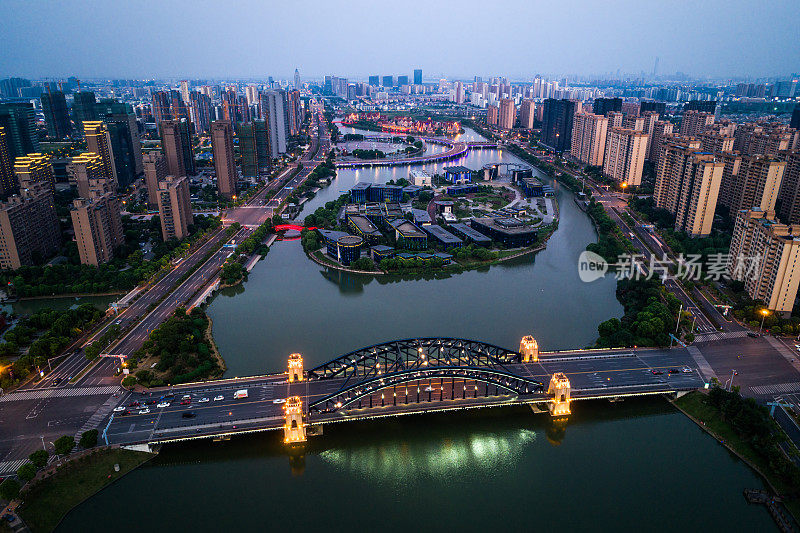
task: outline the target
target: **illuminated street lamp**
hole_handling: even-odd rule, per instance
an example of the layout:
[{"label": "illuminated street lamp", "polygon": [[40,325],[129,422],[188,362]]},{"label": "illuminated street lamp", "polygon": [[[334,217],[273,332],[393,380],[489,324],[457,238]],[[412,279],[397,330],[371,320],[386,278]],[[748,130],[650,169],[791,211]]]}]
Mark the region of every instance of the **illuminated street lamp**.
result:
[{"label": "illuminated street lamp", "polygon": [[769,315],[769,310],[767,309],[763,309],[759,312],[762,314],[762,319],[761,324],[759,330],[759,334],[763,333],[762,332],[764,322],[765,318]]}]

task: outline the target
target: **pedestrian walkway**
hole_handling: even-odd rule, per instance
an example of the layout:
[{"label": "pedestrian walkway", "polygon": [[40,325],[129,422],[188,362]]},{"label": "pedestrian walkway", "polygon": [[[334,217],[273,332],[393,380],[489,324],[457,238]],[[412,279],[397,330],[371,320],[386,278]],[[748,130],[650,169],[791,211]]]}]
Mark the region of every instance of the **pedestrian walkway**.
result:
[{"label": "pedestrian walkway", "polygon": [[751,392],[758,395],[767,395],[785,393],[800,392],[800,382],[793,382],[791,383],[785,383],[772,385],[754,386],[749,387]]},{"label": "pedestrian walkway", "polygon": [[102,387],[64,388],[27,390],[18,392],[13,392],[0,397],[0,402],[6,402],[50,398],[56,398],[97,395],[105,395],[121,392],[120,386],[104,386]]},{"label": "pedestrian walkway", "polygon": [[713,369],[701,352],[696,346],[688,346],[687,350],[697,365],[702,377],[703,377],[706,382],[710,382],[712,378],[716,378],[717,377]]},{"label": "pedestrian walkway", "polygon": [[708,334],[698,334],[695,339],[694,343],[701,343],[721,340],[746,337],[748,331],[735,331],[733,332],[720,332]]},{"label": "pedestrian walkway", "polygon": [[97,429],[101,421],[105,419],[111,412],[116,405],[120,402],[120,398],[111,395],[78,431],[75,436],[75,440],[78,441],[84,432],[94,429]]},{"label": "pedestrian walkway", "polygon": [[15,473],[20,467],[28,461],[28,459],[20,459],[20,460],[0,462],[0,475],[6,475]]}]

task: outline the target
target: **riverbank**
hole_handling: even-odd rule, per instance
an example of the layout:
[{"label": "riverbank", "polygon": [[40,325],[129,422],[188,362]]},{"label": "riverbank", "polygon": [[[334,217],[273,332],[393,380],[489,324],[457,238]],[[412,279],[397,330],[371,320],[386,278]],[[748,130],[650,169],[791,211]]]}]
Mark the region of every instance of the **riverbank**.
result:
[{"label": "riverbank", "polygon": [[156,454],[116,448],[101,448],[67,461],[31,485],[30,489],[25,489],[22,495],[23,503],[15,510],[33,532],[52,532],[71,510],[141,465],[153,458]]}]

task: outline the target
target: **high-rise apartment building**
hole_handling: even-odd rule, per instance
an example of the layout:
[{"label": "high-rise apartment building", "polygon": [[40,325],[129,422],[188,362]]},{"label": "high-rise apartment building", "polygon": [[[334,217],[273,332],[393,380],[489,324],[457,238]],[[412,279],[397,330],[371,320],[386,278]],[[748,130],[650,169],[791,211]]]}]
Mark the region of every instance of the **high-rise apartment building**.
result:
[{"label": "high-rise apartment building", "polygon": [[415,69],[413,74],[414,78],[414,84],[417,85],[422,85],[423,81],[422,80],[423,78],[422,73],[422,69]]},{"label": "high-rise apartment building", "polygon": [[796,130],[800,130],[800,104],[796,104],[793,110],[789,126]]},{"label": "high-rise apartment building", "polygon": [[535,104],[533,100],[529,99],[523,99],[520,106],[520,124],[523,129],[533,129],[535,118]]},{"label": "high-rise apartment building", "polygon": [[499,107],[495,105],[488,105],[487,108],[486,121],[487,125],[494,126],[498,126],[499,116]]},{"label": "high-rise apartment building", "polygon": [[744,288],[751,298],[763,301],[769,309],[788,315],[793,308],[800,280],[800,226],[782,224],[774,218],[774,212],[756,208],[737,211],[728,263],[728,273],[731,278],[744,283]]},{"label": "high-rise apartment building", "polygon": [[[299,134],[302,123],[302,113],[299,90],[293,90],[286,93],[288,103],[288,107],[287,111],[289,135],[295,136]],[[348,91],[352,88],[354,92],[355,86],[350,84]],[[355,99],[355,94],[353,94],[353,99]],[[350,96],[348,92],[348,100]]]},{"label": "high-rise apartment building", "polygon": [[786,167],[783,176],[779,193],[780,207],[778,212],[778,216],[781,221],[787,224],[800,224],[800,151],[792,151],[781,154],[786,161]]},{"label": "high-rise apartment building", "polygon": [[80,258],[82,264],[97,265],[108,262],[113,258],[115,249],[124,244],[124,233],[120,213],[121,209],[120,200],[115,196],[110,182],[106,180],[100,180],[107,185],[103,188],[93,188],[90,192],[90,196],[76,199],[73,203],[70,213]]},{"label": "high-rise apartment building", "polygon": [[681,135],[696,136],[705,131],[705,129],[714,124],[715,116],[711,113],[694,110],[689,110],[684,112],[679,131]]},{"label": "high-rise apartment building", "polygon": [[196,165],[191,144],[191,123],[186,120],[170,120],[162,122],[161,127],[162,150],[167,160],[169,174],[178,177],[192,175],[196,174]]},{"label": "high-rise apartment building", "polygon": [[0,126],[6,130],[9,156],[12,160],[30,153],[39,152],[39,144],[36,115],[33,104],[29,102],[1,102],[0,107]]},{"label": "high-rise apartment building", "polygon": [[191,208],[188,178],[169,176],[159,182],[157,201],[162,231],[162,236],[165,241],[172,239],[181,239],[189,235],[189,226],[194,222]]},{"label": "high-rise apartment building", "polygon": [[104,167],[102,159],[98,154],[91,152],[85,152],[76,157],[73,157],[67,165],[67,172],[71,182],[76,186],[80,197],[87,198],[90,196],[90,182],[97,179],[108,178],[110,176],[104,175]]},{"label": "high-rise apartment building", "polygon": [[84,134],[83,122],[89,122],[98,120],[97,112],[95,108],[96,102],[97,104],[95,93],[90,91],[83,91],[74,94],[71,112],[75,127],[80,135]]},{"label": "high-rise apartment building", "polygon": [[734,152],[723,152],[717,156],[725,165],[719,199],[719,203],[729,208],[731,214],[744,210],[758,208],[763,211],[774,211],[787,163],[776,158],[767,156],[741,156]]},{"label": "high-rise apartment building", "polygon": [[152,209],[158,206],[159,187],[159,183],[169,175],[169,171],[167,159],[162,152],[151,151],[143,157],[145,183],[148,194],[148,207]]},{"label": "high-rise apartment building", "polygon": [[541,141],[544,145],[552,149],[557,152],[563,152],[569,150],[571,141],[574,115],[580,111],[579,103],[575,101],[566,99],[558,100],[549,98],[544,101],[543,109],[543,119]]},{"label": "high-rise apartment building", "polygon": [[83,123],[84,129],[84,135],[87,146],[87,151],[97,154],[102,158],[103,168],[103,175],[112,179],[115,187],[118,183],[112,144],[110,133],[106,124],[101,121],[88,121]]},{"label": "high-rise apartment building", "polygon": [[724,163],[715,161],[714,155],[703,153],[695,148],[690,148],[686,143],[679,140],[668,140],[663,146],[656,173],[656,182],[653,196],[656,206],[667,210],[675,216],[675,231],[684,231],[693,237],[710,235],[724,168]]},{"label": "high-rise apartment building", "polygon": [[463,104],[465,97],[465,89],[463,83],[459,81],[455,82],[454,95],[454,102],[457,104]]},{"label": "high-rise apartment building", "polygon": [[700,141],[702,150],[706,152],[715,153],[732,151],[734,144],[734,137],[728,137],[711,130],[707,130],[698,134],[697,137]]},{"label": "high-rise apartment building", "polygon": [[246,178],[256,178],[265,173],[269,172],[271,165],[271,159],[269,149],[269,139],[268,128],[265,120],[255,120],[249,123],[244,123],[239,125],[239,147],[242,160],[242,176]]},{"label": "high-rise apartment building", "polygon": [[49,159],[46,155],[39,153],[31,153],[26,156],[16,158],[14,166],[14,173],[21,189],[33,188],[33,184],[38,183],[45,184],[53,193],[55,190],[55,180],[52,165]]},{"label": "high-rise apartment building", "polygon": [[141,144],[136,116],[130,105],[110,99],[103,99],[96,106],[97,113],[100,120],[105,123],[109,133],[118,187],[125,188],[141,175],[143,171]]},{"label": "high-rise apartment building", "polygon": [[592,108],[592,113],[598,115],[605,115],[610,112],[622,112],[622,98],[598,98],[594,100]]},{"label": "high-rise apartment building", "polygon": [[204,133],[209,131],[211,120],[212,120],[211,113],[212,104],[211,97],[205,94],[196,92],[190,92],[190,113],[191,121],[198,133]]},{"label": "high-rise apartment building", "polygon": [[624,115],[620,112],[608,112],[604,114],[609,119],[609,129],[614,128],[622,128],[624,121]]},{"label": "high-rise apartment building", "polygon": [[43,183],[36,183],[30,188],[22,189],[20,195],[14,195],[0,205],[0,267],[4,269],[16,269],[22,266],[42,262],[58,251],[61,244],[61,237],[59,223],[55,208],[52,189]]},{"label": "high-rise apartment building", "polygon": [[190,89],[188,80],[180,80],[180,94],[184,104],[188,104],[190,100]]},{"label": "high-rise apartment building", "polygon": [[288,111],[287,99],[284,91],[273,90],[262,94],[261,101],[262,119],[265,120],[269,128],[270,152],[272,157],[276,157],[287,152],[287,139],[289,134]]},{"label": "high-rise apartment building", "polygon": [[612,128],[608,130],[602,174],[628,186],[639,186],[641,181],[648,140],[647,134],[634,130],[622,128]]},{"label": "high-rise apartment building", "polygon": [[640,110],[643,115],[646,112],[656,112],[660,116],[664,116],[666,113],[666,102],[646,101],[641,101],[640,104]]},{"label": "high-rise apartment building", "polygon": [[661,146],[666,139],[673,135],[673,130],[674,126],[671,122],[658,120],[654,123],[653,128],[652,136],[648,144],[648,159],[652,161],[657,165],[660,153]]},{"label": "high-rise apartment building", "polygon": [[169,93],[164,91],[157,91],[152,93],[151,104],[151,110],[155,123],[160,133],[161,123],[173,119],[171,104],[171,97]]},{"label": "high-rise apartment building", "polygon": [[220,196],[227,199],[231,199],[237,194],[238,188],[238,176],[236,167],[233,140],[233,132],[231,124],[226,121],[214,121],[211,126],[211,137],[218,192]]},{"label": "high-rise apartment building", "polygon": [[0,126],[0,199],[4,199],[15,192],[17,188],[13,171],[13,165],[8,144],[8,136],[4,127]]},{"label": "high-rise apartment building", "polygon": [[513,129],[516,121],[516,108],[513,99],[508,98],[500,99],[498,126],[500,129],[509,130]]},{"label": "high-rise apartment building", "polygon": [[608,126],[608,118],[601,115],[582,112],[575,115],[574,119],[570,152],[572,156],[586,165],[595,166],[602,166],[604,158]]},{"label": "high-rise apartment building", "polygon": [[41,99],[42,110],[44,114],[48,137],[55,139],[63,139],[69,136],[72,131],[72,127],[64,93],[61,91],[48,91],[42,94]]},{"label": "high-rise apartment building", "polygon": [[624,115],[623,122],[623,128],[629,129],[642,132],[644,131],[645,121],[644,117],[640,117],[635,115]]}]

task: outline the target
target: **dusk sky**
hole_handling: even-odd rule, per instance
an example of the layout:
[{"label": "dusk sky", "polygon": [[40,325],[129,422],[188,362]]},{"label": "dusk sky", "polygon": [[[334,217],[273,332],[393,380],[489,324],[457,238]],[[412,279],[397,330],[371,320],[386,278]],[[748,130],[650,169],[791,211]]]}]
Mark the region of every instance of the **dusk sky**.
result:
[{"label": "dusk sky", "polygon": [[698,77],[787,76],[800,71],[800,3],[796,0],[745,1],[741,0],[686,1],[570,0],[380,2],[359,0],[274,2],[268,1],[38,1],[3,0],[0,4],[0,39],[4,51],[0,56],[0,76],[53,77],[231,77],[288,78],[297,66],[306,78],[332,74],[358,78],[373,74],[411,74],[414,68],[424,68],[425,78],[505,75],[513,79],[528,79],[537,73],[554,75],[652,72],[655,57],[659,56],[659,74],[681,71]]}]

